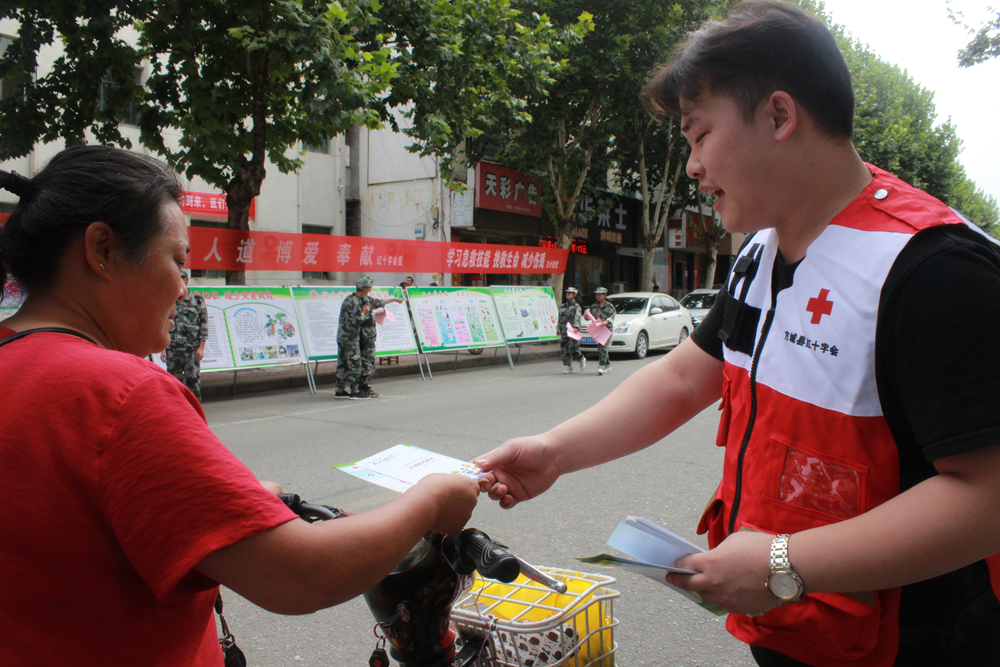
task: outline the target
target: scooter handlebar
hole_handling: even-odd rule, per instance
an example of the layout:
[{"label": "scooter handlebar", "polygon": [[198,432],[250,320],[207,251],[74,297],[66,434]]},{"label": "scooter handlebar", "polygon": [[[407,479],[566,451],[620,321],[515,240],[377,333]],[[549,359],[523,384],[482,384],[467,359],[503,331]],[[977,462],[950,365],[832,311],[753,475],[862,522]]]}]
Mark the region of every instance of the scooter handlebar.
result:
[{"label": "scooter handlebar", "polygon": [[507,583],[513,582],[521,572],[521,561],[509,551],[506,547],[491,540],[488,535],[476,529],[467,529],[462,533],[461,546],[462,557],[472,561],[475,565],[476,570],[484,577]]}]

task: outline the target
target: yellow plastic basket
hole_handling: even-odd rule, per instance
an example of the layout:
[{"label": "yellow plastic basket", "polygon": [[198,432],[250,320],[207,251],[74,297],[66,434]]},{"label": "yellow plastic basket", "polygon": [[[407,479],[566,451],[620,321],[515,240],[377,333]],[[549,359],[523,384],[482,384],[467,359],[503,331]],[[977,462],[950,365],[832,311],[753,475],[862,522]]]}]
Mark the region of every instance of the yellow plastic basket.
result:
[{"label": "yellow plastic basket", "polygon": [[615,667],[616,645],[612,631],[619,621],[613,617],[613,599],[621,594],[607,586],[616,582],[612,577],[550,568],[537,568],[550,576],[567,583],[567,594],[559,594],[522,576],[509,585],[482,579],[477,575],[472,589],[453,606],[452,620],[466,641],[482,641],[488,636],[478,663],[483,667]]}]

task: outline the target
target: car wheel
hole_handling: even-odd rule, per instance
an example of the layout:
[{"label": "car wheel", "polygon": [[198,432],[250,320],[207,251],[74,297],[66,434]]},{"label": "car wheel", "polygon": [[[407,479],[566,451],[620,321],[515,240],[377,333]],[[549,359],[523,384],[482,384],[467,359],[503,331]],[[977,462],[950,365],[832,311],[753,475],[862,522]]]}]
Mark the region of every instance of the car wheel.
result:
[{"label": "car wheel", "polygon": [[479,355],[483,353],[484,349],[485,348],[471,348],[467,351],[472,355]]},{"label": "car wheel", "polygon": [[634,354],[637,359],[642,359],[647,356],[648,348],[648,337],[647,332],[643,331],[638,334]]},{"label": "car wheel", "polygon": [[679,346],[682,343],[689,337],[689,333],[687,327],[683,327],[679,334],[678,343]]}]

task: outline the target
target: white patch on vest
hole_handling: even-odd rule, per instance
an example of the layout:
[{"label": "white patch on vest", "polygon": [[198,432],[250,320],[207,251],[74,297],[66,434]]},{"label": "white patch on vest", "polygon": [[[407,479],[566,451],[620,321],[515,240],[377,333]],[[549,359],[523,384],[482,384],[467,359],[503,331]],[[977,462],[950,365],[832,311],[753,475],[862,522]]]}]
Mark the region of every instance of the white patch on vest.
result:
[{"label": "white patch on vest", "polygon": [[[759,361],[756,381],[783,394],[826,409],[854,416],[878,416],[882,414],[874,374],[874,348],[876,322],[880,293],[886,277],[900,251],[913,236],[909,234],[890,232],[866,232],[831,224],[809,248],[806,257],[795,271],[793,286],[779,293],[775,316]],[[766,244],[761,265],[748,293],[747,303],[762,308],[757,335],[758,343],[770,303],[771,276],[777,244],[773,229],[755,236],[753,242]],[[750,358],[726,349],[727,361],[749,370]],[[810,301],[815,299],[812,310],[819,311],[818,304],[830,309],[830,314],[820,314],[818,323],[814,324],[815,314],[810,311]],[[828,304],[820,304],[820,290],[829,290],[824,299]]]}]

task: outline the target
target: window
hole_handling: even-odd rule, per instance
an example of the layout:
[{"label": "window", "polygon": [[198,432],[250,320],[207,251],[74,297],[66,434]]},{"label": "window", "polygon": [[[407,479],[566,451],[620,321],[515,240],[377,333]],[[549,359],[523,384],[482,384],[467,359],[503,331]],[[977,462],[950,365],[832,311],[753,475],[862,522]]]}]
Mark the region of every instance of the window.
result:
[{"label": "window", "polygon": [[[316,234],[329,235],[333,232],[330,227],[314,225],[310,225],[302,224],[302,234]],[[319,271],[303,271],[303,279],[314,280],[326,280],[330,279],[327,273]]]},{"label": "window", "polygon": [[[111,104],[111,95],[117,88],[111,77],[110,72],[103,77],[101,87],[99,104],[101,111],[108,111]],[[138,104],[131,100],[127,104],[127,110],[119,116],[119,122],[126,125],[134,126],[138,126],[139,122]],[[141,85],[142,67],[136,67],[133,72],[134,76],[134,82]]]},{"label": "window", "polygon": [[302,142],[303,150],[308,152],[319,153],[329,155],[330,153],[330,140],[326,140],[318,145],[313,145],[304,141]]},{"label": "window", "polygon": [[[5,100],[16,92],[17,88],[8,78],[0,79],[0,100]],[[0,35],[0,56],[2,56],[9,45],[13,43],[13,38]]]},{"label": "window", "polygon": [[[193,269],[191,272],[191,278],[221,279],[225,279],[225,271],[221,270],[205,270]],[[195,227],[221,229],[227,229],[227,222],[222,221],[191,220],[191,226]]]}]

